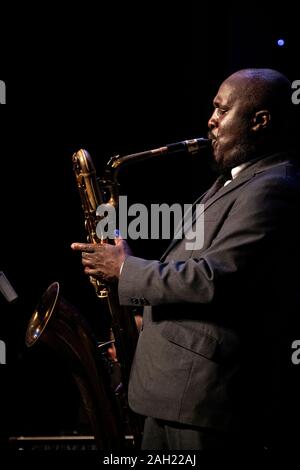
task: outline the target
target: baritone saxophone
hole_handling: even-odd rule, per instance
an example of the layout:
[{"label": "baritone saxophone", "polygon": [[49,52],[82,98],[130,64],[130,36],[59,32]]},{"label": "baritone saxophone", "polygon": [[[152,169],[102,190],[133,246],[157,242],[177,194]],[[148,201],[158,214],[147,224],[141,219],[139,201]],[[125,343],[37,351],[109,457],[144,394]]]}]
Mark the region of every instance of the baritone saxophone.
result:
[{"label": "baritone saxophone", "polygon": [[[131,436],[135,447],[140,445],[142,430],[142,418],[129,409],[127,398],[127,394],[130,370],[138,338],[138,331],[133,313],[130,309],[120,306],[118,297],[117,286],[103,281],[90,276],[90,280],[94,288],[98,298],[107,305],[111,319],[111,324],[112,338],[110,338],[115,347],[116,353],[116,361],[119,367],[120,379],[120,383],[115,388],[119,401],[127,436]],[[87,150],[81,149],[73,154],[73,166],[81,201],[82,208],[84,213],[84,222],[87,235],[87,241],[90,243],[110,243],[114,240],[108,240],[97,233],[97,225],[99,221],[97,214],[97,208],[102,204],[108,204],[114,207],[118,206],[118,184],[114,179],[108,178],[108,172],[106,172],[105,177],[100,180],[97,177],[93,161]],[[103,344],[107,345],[110,341]]]}]

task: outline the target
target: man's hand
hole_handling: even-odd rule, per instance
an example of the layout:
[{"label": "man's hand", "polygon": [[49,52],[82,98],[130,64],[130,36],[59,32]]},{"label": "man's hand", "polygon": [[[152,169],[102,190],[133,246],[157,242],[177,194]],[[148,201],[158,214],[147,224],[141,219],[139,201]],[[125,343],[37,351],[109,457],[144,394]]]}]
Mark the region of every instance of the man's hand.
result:
[{"label": "man's hand", "polygon": [[92,276],[101,280],[114,281],[118,279],[120,274],[120,270],[123,263],[128,255],[132,254],[128,244],[122,238],[118,237],[115,240],[115,244],[103,243],[94,244],[86,243],[72,243],[71,247],[73,250],[82,252],[82,263],[84,267],[84,271],[87,275]]}]

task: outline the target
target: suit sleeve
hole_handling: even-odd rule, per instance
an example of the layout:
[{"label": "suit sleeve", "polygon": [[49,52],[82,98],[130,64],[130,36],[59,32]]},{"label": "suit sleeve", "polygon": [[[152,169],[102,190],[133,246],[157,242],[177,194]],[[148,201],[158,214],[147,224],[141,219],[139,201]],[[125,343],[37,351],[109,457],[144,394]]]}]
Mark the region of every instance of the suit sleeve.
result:
[{"label": "suit sleeve", "polygon": [[291,222],[293,192],[285,178],[261,178],[248,184],[240,193],[216,236],[207,249],[196,252],[187,260],[178,260],[162,262],[147,260],[130,256],[125,261],[119,283],[119,294],[120,302],[124,305],[131,305],[137,303],[136,299],[143,299],[142,304],[154,306],[158,305],[178,303],[194,303],[207,304],[224,295],[234,295],[237,289],[242,288],[250,279],[259,282],[263,279],[263,272],[265,267],[270,269],[270,260],[276,263],[275,252],[280,258],[280,247],[284,244],[283,237],[287,237],[288,226]]}]

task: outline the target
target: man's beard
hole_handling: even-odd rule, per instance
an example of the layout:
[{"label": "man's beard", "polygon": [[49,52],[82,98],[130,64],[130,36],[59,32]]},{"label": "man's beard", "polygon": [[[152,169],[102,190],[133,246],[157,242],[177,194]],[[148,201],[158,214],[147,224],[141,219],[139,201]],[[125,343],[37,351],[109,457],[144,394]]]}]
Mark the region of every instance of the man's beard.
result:
[{"label": "man's beard", "polygon": [[229,159],[224,161],[223,159],[220,161],[216,161],[213,157],[211,164],[212,169],[216,171],[220,174],[225,174],[233,168],[247,162],[249,162],[257,157],[257,150],[256,145],[248,140],[243,142],[241,142],[235,146]]}]

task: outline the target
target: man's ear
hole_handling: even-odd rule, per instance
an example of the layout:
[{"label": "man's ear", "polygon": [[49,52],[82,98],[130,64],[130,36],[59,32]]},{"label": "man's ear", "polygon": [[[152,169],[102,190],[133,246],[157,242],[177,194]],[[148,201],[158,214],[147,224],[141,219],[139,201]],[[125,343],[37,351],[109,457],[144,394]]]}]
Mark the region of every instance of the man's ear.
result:
[{"label": "man's ear", "polygon": [[252,130],[255,131],[261,130],[266,128],[270,126],[271,120],[271,114],[269,110],[261,110],[256,112],[254,117],[253,119],[253,123]]}]

